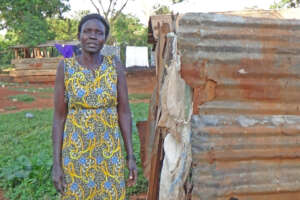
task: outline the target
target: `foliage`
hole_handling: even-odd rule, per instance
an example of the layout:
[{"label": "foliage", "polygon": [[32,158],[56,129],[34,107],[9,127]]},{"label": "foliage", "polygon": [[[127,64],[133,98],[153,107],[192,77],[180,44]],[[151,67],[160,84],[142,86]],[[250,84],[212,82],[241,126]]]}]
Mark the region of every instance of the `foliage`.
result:
[{"label": "foliage", "polygon": [[154,12],[156,15],[169,14],[171,13],[171,11],[169,7],[165,5],[157,4],[159,5],[155,5],[154,8],[153,6]]},{"label": "foliage", "polygon": [[2,24],[2,28],[6,28],[10,31],[14,33],[18,36],[18,42],[24,44],[32,46],[42,43],[46,41],[54,38],[54,34],[49,31],[48,25],[46,19],[48,17],[60,16],[61,18],[63,12],[67,11],[69,8],[68,4],[69,0],[50,0],[46,1],[40,0],[21,0],[17,1],[5,0],[1,0],[0,9],[0,19],[4,20],[4,24]]},{"label": "foliage", "polygon": [[136,46],[148,46],[147,39],[147,28],[146,28],[140,23],[139,19],[129,14],[127,15],[122,13],[112,25],[110,40],[119,45],[120,45],[121,49],[121,59],[124,64],[125,60],[125,53],[126,47],[127,45]]},{"label": "foliage", "polygon": [[173,5],[174,4],[183,2],[185,0],[172,0]]},{"label": "foliage", "polygon": [[77,40],[77,30],[80,19],[84,16],[90,13],[89,12],[88,10],[83,10],[78,12],[77,12],[72,16],[68,18],[49,18],[48,17],[47,22],[49,26],[49,31],[55,35],[55,40],[62,40],[66,41]]},{"label": "foliage", "polygon": [[32,96],[27,94],[20,94],[13,96],[11,96],[7,97],[11,100],[14,100],[20,102],[31,102],[35,100],[36,99]]},{"label": "foliage", "polygon": [[58,19],[60,18],[52,19],[54,18],[50,18],[46,20],[49,25],[49,28],[50,32],[54,34],[55,40],[67,40],[65,41],[72,40],[76,40],[77,38],[77,31],[78,21],[73,19],[68,18],[64,19]]},{"label": "foliage", "polygon": [[279,2],[275,2],[274,0],[274,4],[269,7],[272,9],[278,9],[287,7],[288,8],[295,8],[300,6],[300,0],[280,0]]},{"label": "foliage", "polygon": [[121,14],[119,18],[112,24],[113,28],[111,35],[118,44],[123,44],[137,46],[143,46],[147,45],[147,29],[140,23],[139,19],[129,14],[130,15]]},{"label": "foliage", "polygon": [[10,32],[9,31],[6,35],[8,36],[6,38],[1,35],[0,34],[0,69],[2,68],[1,66],[5,66],[6,67],[10,64],[11,60],[13,57],[13,53],[9,48],[9,46],[14,45],[16,43],[16,39],[12,33]]},{"label": "foliage", "polygon": [[[52,149],[51,132],[53,111],[51,110],[32,111],[26,111],[10,114],[0,114],[0,153],[0,186],[5,192],[6,197],[11,200],[26,200],[30,199],[35,200],[46,200],[51,199],[55,200],[59,198],[52,184],[50,171],[52,164]],[[133,116],[133,147],[137,160],[139,177],[136,186],[127,190],[128,195],[147,191],[147,181],[143,176],[139,151],[140,148],[137,130],[134,124],[138,121],[147,119],[148,104],[132,104],[131,108]],[[33,113],[34,117],[32,118],[26,118],[25,116],[27,112]],[[126,170],[125,172],[128,178],[128,171]]]}]

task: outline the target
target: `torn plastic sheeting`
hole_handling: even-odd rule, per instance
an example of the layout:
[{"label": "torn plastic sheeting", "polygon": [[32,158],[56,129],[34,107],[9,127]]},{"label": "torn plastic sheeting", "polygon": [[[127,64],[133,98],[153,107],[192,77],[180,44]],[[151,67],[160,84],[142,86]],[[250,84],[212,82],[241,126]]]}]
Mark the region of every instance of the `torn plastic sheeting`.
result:
[{"label": "torn plastic sheeting", "polygon": [[158,127],[166,130],[167,134],[164,140],[164,151],[165,155],[161,173],[159,199],[162,200],[181,200],[185,198],[186,194],[185,195],[184,185],[189,172],[191,163],[190,124],[190,119],[192,111],[191,106],[187,109],[186,104],[191,105],[191,93],[190,89],[185,82],[180,76],[180,59],[178,54],[177,56],[177,39],[175,33],[169,33],[167,42],[168,42],[166,50],[170,60],[166,60],[166,70],[162,70],[165,72],[164,81],[160,92],[161,100],[161,117],[158,123]]}]

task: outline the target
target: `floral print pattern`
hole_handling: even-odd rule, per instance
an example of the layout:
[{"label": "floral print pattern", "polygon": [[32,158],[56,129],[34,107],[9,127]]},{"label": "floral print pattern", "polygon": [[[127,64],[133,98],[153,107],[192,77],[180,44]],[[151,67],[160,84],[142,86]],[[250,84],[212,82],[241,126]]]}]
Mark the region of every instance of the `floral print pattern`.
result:
[{"label": "floral print pattern", "polygon": [[122,157],[120,137],[118,124],[117,105],[117,92],[116,88],[117,80],[117,73],[111,57],[104,57],[102,65],[98,67],[98,70],[92,71],[80,65],[75,58],[65,59],[65,99],[68,104],[68,113],[64,129],[62,153],[62,160],[65,177],[67,185],[62,199],[67,200],[120,200],[125,199],[124,162]]}]

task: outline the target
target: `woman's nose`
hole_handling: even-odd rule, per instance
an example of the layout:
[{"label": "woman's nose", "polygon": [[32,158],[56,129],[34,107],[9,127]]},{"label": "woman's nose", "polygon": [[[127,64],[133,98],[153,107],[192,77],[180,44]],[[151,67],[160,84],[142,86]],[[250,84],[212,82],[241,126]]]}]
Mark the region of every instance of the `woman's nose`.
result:
[{"label": "woman's nose", "polygon": [[89,35],[89,38],[92,39],[97,39],[96,33],[91,32]]}]

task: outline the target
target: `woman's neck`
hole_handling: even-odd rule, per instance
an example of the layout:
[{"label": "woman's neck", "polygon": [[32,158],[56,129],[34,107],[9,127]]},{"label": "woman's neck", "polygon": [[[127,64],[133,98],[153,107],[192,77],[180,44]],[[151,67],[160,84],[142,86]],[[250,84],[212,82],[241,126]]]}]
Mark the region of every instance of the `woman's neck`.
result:
[{"label": "woman's neck", "polygon": [[94,53],[90,53],[82,52],[81,56],[79,56],[79,62],[83,65],[87,67],[87,68],[94,69],[102,63],[103,57],[100,53],[101,52]]}]

